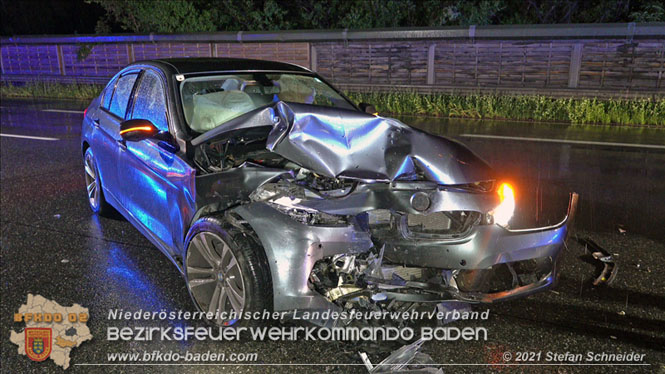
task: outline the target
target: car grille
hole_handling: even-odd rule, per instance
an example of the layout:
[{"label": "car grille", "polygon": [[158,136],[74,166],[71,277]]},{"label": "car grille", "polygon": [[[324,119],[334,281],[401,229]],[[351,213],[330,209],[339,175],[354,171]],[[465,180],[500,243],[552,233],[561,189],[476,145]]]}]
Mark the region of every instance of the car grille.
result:
[{"label": "car grille", "polygon": [[442,211],[425,215],[423,214],[406,214],[401,216],[400,223],[401,230],[407,238],[453,238],[465,236],[470,232],[471,228],[480,223],[481,214],[477,212],[467,211]]}]

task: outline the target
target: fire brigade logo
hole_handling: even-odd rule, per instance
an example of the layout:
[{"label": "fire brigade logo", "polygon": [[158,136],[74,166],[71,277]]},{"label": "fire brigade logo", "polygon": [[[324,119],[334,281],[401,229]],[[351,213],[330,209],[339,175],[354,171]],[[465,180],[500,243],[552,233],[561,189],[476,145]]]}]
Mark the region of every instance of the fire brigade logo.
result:
[{"label": "fire brigade logo", "polygon": [[72,350],[78,347],[84,342],[93,339],[87,324],[89,317],[89,310],[76,303],[71,306],[63,306],[52,300],[47,299],[39,295],[28,294],[26,303],[20,306],[18,312],[14,314],[14,323],[25,323],[25,328],[19,332],[11,330],[9,339],[12,343],[17,345],[17,354],[26,355],[32,360],[42,362],[48,359],[64,369],[68,368],[70,364],[70,354]]},{"label": "fire brigade logo", "polygon": [[43,361],[49,357],[51,353],[52,343],[52,332],[51,328],[25,328],[25,351],[27,356],[34,361]]}]

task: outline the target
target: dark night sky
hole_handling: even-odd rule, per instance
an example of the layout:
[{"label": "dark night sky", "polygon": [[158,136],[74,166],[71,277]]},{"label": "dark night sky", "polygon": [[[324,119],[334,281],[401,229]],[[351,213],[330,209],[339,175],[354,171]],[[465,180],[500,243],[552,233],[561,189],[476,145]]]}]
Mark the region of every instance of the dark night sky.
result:
[{"label": "dark night sky", "polygon": [[3,36],[34,34],[91,34],[95,32],[95,26],[98,18],[105,13],[102,8],[95,4],[88,4],[81,0],[72,0],[68,1],[60,0],[0,0],[1,27]]}]

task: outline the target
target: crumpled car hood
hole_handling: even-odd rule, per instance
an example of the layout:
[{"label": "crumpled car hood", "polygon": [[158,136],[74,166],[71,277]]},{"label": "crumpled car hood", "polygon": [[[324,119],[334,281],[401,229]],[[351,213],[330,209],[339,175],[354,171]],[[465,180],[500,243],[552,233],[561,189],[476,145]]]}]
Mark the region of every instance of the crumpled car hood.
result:
[{"label": "crumpled car hood", "polygon": [[318,174],[334,178],[341,177],[381,181],[409,180],[424,179],[446,185],[468,184],[493,179],[494,175],[489,165],[465,146],[455,141],[426,133],[410,127],[394,119],[379,117],[355,111],[291,103],[278,102],[275,106],[275,115],[279,117],[268,137],[267,144],[268,149]]}]

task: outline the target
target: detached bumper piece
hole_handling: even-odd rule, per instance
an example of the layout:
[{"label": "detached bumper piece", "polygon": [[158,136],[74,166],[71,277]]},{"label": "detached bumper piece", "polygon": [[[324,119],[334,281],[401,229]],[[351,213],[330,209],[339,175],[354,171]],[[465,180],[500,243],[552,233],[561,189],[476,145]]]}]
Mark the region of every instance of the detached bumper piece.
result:
[{"label": "detached bumper piece", "polygon": [[404,346],[396,350],[385,359],[375,366],[370,361],[367,354],[363,352],[359,353],[363,362],[369,373],[373,374],[390,373],[428,374],[443,374],[442,369],[434,367],[435,363],[429,355],[421,352],[422,346],[425,341],[421,339]]},{"label": "detached bumper piece", "polygon": [[618,268],[612,255],[592,240],[590,239],[581,239],[580,242],[585,245],[588,249],[592,251],[592,258],[599,261],[602,264],[603,268],[599,275],[593,280],[593,285],[596,286],[603,284],[611,285],[616,278],[618,272]]}]

